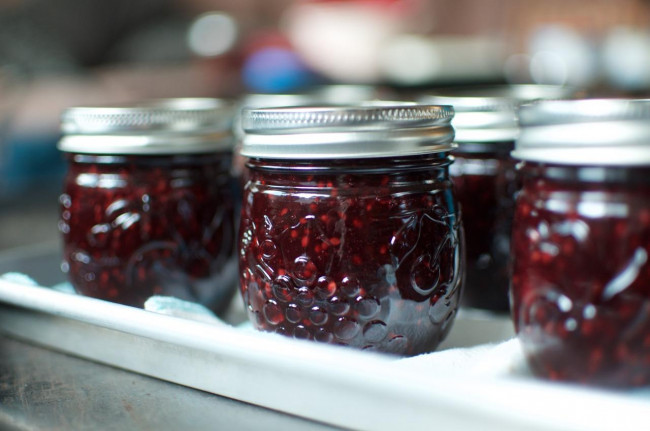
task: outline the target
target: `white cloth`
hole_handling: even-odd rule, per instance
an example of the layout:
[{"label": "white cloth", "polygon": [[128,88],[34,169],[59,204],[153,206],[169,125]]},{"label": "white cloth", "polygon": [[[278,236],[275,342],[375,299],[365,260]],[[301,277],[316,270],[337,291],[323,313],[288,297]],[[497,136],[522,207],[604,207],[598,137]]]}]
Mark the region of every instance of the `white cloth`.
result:
[{"label": "white cloth", "polygon": [[519,343],[516,337],[502,342],[481,344],[473,347],[454,348],[420,355],[399,360],[398,364],[416,373],[443,369],[452,372],[462,372],[470,376],[483,377],[531,376]]}]

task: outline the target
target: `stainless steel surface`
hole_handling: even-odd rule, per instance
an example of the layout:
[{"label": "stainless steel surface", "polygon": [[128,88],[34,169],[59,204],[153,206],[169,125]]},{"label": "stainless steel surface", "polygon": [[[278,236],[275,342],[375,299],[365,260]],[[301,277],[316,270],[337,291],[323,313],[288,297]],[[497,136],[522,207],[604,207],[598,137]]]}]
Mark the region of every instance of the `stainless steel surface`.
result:
[{"label": "stainless steel surface", "polygon": [[250,157],[303,159],[362,158],[421,154],[450,151],[454,134],[450,121],[454,113],[452,107],[408,104],[386,105],[382,101],[366,106],[334,107],[299,107],[255,109],[244,109],[242,113],[242,125],[245,131],[241,154]]},{"label": "stainless steel surface", "polygon": [[436,94],[425,95],[419,98],[419,102],[440,105],[452,105],[457,113],[451,122],[456,132],[455,141],[459,143],[482,143],[514,141],[519,132],[517,120],[517,109],[523,104],[539,100],[552,99],[565,99],[575,96],[578,91],[574,88],[561,86],[543,85],[507,85],[509,86],[469,87],[455,90],[446,90]]},{"label": "stainless steel surface", "polygon": [[130,106],[78,107],[67,109],[62,116],[62,129],[64,136],[59,143],[59,149],[66,152],[77,152],[97,154],[172,154],[190,152],[203,152],[229,149],[232,145],[231,130],[234,113],[234,104],[219,99],[201,98],[182,98],[157,100]]},{"label": "stainless steel surface", "polygon": [[223,429],[250,430],[328,430],[332,427],[237,401],[77,358],[0,335],[0,429],[9,430],[207,430]]},{"label": "stainless steel surface", "polygon": [[569,101],[544,101],[524,106],[520,110],[521,134],[517,140],[513,157],[523,160],[563,164],[629,166],[650,165],[650,100],[604,99],[585,99]]}]

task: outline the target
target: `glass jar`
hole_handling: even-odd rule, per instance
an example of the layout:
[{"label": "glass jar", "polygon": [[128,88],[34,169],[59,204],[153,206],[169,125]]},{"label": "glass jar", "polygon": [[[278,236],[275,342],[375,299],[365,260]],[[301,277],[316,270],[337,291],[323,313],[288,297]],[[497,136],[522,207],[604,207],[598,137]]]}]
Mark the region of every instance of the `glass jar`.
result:
[{"label": "glass jar", "polygon": [[69,166],[60,199],[61,213],[59,228],[63,235],[64,255],[63,268],[78,293],[140,308],[151,295],[169,295],[203,304],[218,312],[224,311],[236,289],[235,229],[230,175],[232,139],[230,133],[233,110],[229,104],[215,99],[171,99],[125,107],[103,107],[71,108],[64,113],[62,124],[64,134],[58,148],[65,153]]},{"label": "glass jar", "polygon": [[242,153],[247,157],[250,178],[244,190],[239,249],[241,290],[250,319],[256,328],[301,338],[399,354],[410,355],[432,350],[447,334],[455,317],[460,295],[463,269],[460,218],[448,173],[453,132],[449,122],[454,113],[450,107],[405,105],[397,107],[370,107],[288,108],[243,110],[243,124],[246,132]]},{"label": "glass jar", "polygon": [[513,157],[523,160],[520,171],[523,179],[523,188],[517,199],[512,238],[513,271],[512,280],[512,313],[517,333],[533,372],[546,378],[618,386],[650,384],[650,264],[647,259],[650,247],[650,102],[622,100],[582,100],[559,102],[545,102],[522,108],[520,115],[522,130]]},{"label": "glass jar", "polygon": [[515,162],[510,155],[519,131],[515,112],[521,104],[535,100],[554,98],[566,98],[577,92],[570,87],[528,85],[481,87],[451,90],[435,95],[424,96],[419,99],[424,103],[452,105],[456,113],[452,123],[456,132],[455,141],[459,146],[452,153],[455,161],[449,169],[463,213],[463,224],[466,236],[467,267],[465,289],[462,300],[463,306],[499,311],[509,311],[510,251],[510,238],[515,196],[520,186],[516,175]]}]

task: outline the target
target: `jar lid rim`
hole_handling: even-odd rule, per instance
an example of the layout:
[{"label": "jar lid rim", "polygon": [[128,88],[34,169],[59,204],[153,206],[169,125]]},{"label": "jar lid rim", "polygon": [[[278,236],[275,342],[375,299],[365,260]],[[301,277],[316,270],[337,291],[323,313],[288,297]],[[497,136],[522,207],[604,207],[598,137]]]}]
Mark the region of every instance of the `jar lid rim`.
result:
[{"label": "jar lid rim", "polygon": [[63,135],[58,145],[59,150],[66,152],[81,152],[91,154],[178,154],[230,150],[232,146],[232,124],[234,113],[234,104],[223,99],[211,98],[170,98],[148,100],[132,104],[96,106],[81,106],[69,108],[62,114],[61,125]]},{"label": "jar lid rim", "polygon": [[340,106],[323,106],[246,109],[242,111],[242,124],[244,132],[242,154],[249,157],[290,158],[363,158],[448,151],[452,148],[454,133],[451,123],[454,113],[452,106],[421,105],[410,102],[389,102],[382,101],[364,105]]},{"label": "jar lid rim", "polygon": [[559,85],[522,84],[512,84],[510,85],[476,86],[445,89],[421,96],[418,101],[422,103],[443,104],[453,105],[457,116],[464,112],[502,111],[506,110],[514,112],[521,105],[540,100],[563,100],[576,97],[581,91],[574,87]]},{"label": "jar lid rim", "polygon": [[523,106],[520,111],[521,133],[517,140],[513,157],[523,160],[567,164],[610,165],[630,166],[637,165],[650,165],[650,99],[617,99],[588,99],[557,101],[543,101]]},{"label": "jar lid rim", "polygon": [[539,100],[558,99],[564,99],[573,97],[580,92],[574,87],[551,85],[524,84],[509,85],[475,86],[445,89],[422,96],[418,99],[421,103],[446,104],[454,106],[455,114],[452,124],[456,131],[456,141],[460,143],[469,142],[498,142],[506,140],[513,141],[517,138],[519,131],[517,112],[521,105]]},{"label": "jar lid rim", "polygon": [[242,123],[245,133],[254,133],[259,130],[268,133],[285,133],[280,131],[296,130],[296,133],[303,133],[307,130],[324,131],[336,129],[340,131],[361,127],[382,128],[388,129],[396,126],[409,127],[416,127],[440,120],[450,120],[454,115],[454,110],[452,106],[432,105],[422,105],[411,102],[377,101],[364,104],[345,106],[311,106],[260,108],[245,108],[242,112]]},{"label": "jar lid rim", "polygon": [[165,99],[152,99],[130,104],[95,106],[78,106],[69,108],[63,112],[61,119],[61,129],[64,134],[74,134],[85,135],[119,133],[159,133],[200,132],[205,130],[209,133],[218,130],[226,130],[231,127],[234,110],[234,104],[224,99],[212,98],[169,98]]},{"label": "jar lid rim", "polygon": [[545,125],[568,124],[577,124],[595,121],[612,121],[621,120],[628,121],[641,120],[650,118],[650,99],[601,98],[592,99],[558,100],[550,100],[540,101],[523,105],[519,112],[519,119],[521,126],[526,127]]},{"label": "jar lid rim", "polygon": [[152,135],[70,135],[64,136],[59,140],[57,147],[61,152],[106,155],[122,154],[127,155],[161,155],[230,152],[233,146],[233,137],[227,133],[212,133],[214,134],[190,135],[172,135],[168,136]]}]

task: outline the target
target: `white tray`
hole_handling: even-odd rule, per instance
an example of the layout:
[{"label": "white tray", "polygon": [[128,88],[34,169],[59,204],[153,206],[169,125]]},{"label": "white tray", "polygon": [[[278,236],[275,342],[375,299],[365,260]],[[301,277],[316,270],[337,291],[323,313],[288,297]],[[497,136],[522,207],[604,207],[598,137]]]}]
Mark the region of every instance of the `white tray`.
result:
[{"label": "white tray", "polygon": [[[256,332],[226,325],[216,325],[168,316],[90,298],[58,292],[45,287],[24,285],[0,279],[0,332],[78,356],[168,381],[333,425],[357,429],[391,429],[572,430],[648,429],[647,420],[650,416],[650,396],[644,391],[613,392],[545,382],[529,377],[498,378],[469,375],[457,369],[432,368],[423,373],[421,365],[416,373],[402,362],[409,360]],[[504,340],[512,334],[508,317],[462,312],[442,349]],[[14,259],[13,268],[28,273],[30,262],[49,262],[56,267],[52,252],[41,255],[27,253]],[[36,280],[51,277],[40,263],[34,270]]]}]

